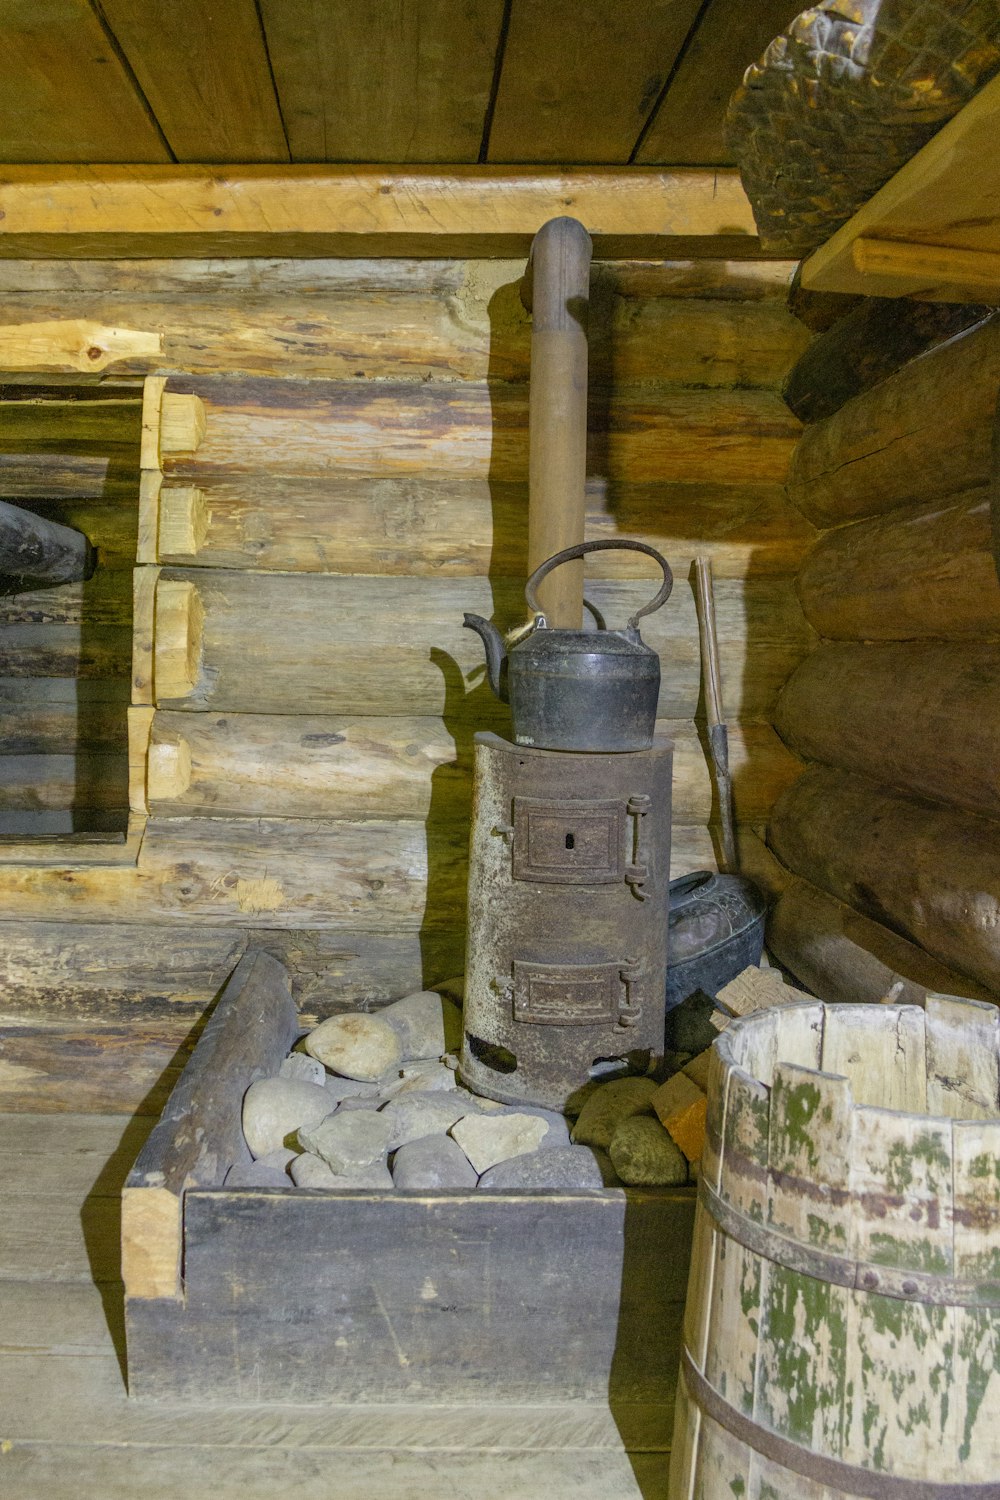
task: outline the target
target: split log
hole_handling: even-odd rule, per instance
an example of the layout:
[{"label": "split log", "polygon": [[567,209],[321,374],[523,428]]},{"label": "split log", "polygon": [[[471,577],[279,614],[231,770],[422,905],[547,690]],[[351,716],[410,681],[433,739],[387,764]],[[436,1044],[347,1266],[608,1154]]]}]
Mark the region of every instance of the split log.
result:
[{"label": "split log", "polygon": [[[482,648],[474,634],[461,627],[467,609],[512,625],[523,620],[523,591],[513,580],[341,577],[163,569],[156,593],[155,678],[159,705],[248,712],[367,714],[435,714],[465,722],[482,717],[491,695],[481,684]],[[812,639],[789,580],[720,580],[717,598],[726,715],[731,719],[769,716],[780,686],[808,650]],[[663,671],[659,710],[661,717],[693,719],[700,691],[700,660],[694,600],[690,588],[678,584],[668,605],[644,622],[644,640],[662,655]],[[594,580],[588,594],[611,623],[626,620],[649,596],[648,580]]]},{"label": "split log", "polygon": [[0,678],[0,754],[69,755],[76,750],[119,750],[124,742],[126,714],[130,693],[127,678],[103,681],[98,679],[48,677],[44,678]]},{"label": "split log", "polygon": [[[471,798],[471,726],[459,732],[439,718],[363,718],[261,714],[203,714],[158,710],[153,721],[146,780],[150,809],[156,816],[407,817],[462,813]],[[730,748],[738,815],[748,823],[765,818],[777,796],[802,769],[768,724],[734,725]],[[712,787],[701,739],[691,721],[660,720],[657,729],[675,744],[672,815],[675,824],[707,825],[712,815]]]},{"label": "split log", "polygon": [[798,980],[824,1001],[839,1003],[877,1003],[892,992],[898,1004],[923,1004],[928,992],[956,994],[982,1000],[996,999],[997,990],[991,991],[940,963],[914,944],[808,882],[798,879],[789,884],[768,916],[767,947]]},{"label": "split log", "polygon": [[92,545],[82,533],[0,500],[0,593],[10,593],[33,587],[58,584],[89,578],[97,564]]},{"label": "split log", "polygon": [[774,720],[779,734],[803,757],[879,780],[912,795],[929,798],[1000,819],[1000,642],[908,642],[888,645],[839,645],[823,647],[803,660],[780,695]]},{"label": "split log", "polygon": [[790,870],[909,939],[944,964],[976,980],[994,993],[1000,992],[1000,851],[994,822],[969,814],[907,799],[878,784],[831,769],[816,766],[799,778],[774,806],[767,837],[774,852]]},{"label": "split log", "polygon": [[823,526],[881,513],[909,503],[934,500],[988,484],[991,472],[991,434],[1000,380],[1000,319],[994,318],[911,363],[873,389],[853,399],[832,416],[807,429],[794,454],[788,476],[788,494],[810,520]]},{"label": "split log", "polygon": [[819,634],[828,638],[881,640],[920,637],[943,638],[1000,634],[1000,583],[993,559],[989,492],[976,489],[943,506],[936,501],[837,529],[822,538],[806,560],[797,585],[806,617]]},{"label": "split log", "polygon": [[[234,475],[264,470],[270,475],[421,477],[432,471],[442,478],[526,482],[528,398],[523,384],[493,382],[421,383],[274,380],[170,379],[170,393],[192,392],[203,401],[208,429],[195,459],[168,458],[163,467],[171,482],[196,482],[199,471]],[[587,473],[614,484],[662,482],[665,475],[683,475],[686,482],[724,484],[783,482],[799,425],[776,392],[668,389],[652,394],[646,389],[607,396],[599,387],[591,392],[592,424]]]},{"label": "split log", "polygon": [[867,297],[813,341],[800,356],[785,380],[783,392],[787,405],[806,424],[832,415],[853,397],[879,384],[913,359],[988,318],[993,309],[981,305]]},{"label": "split log", "polygon": [[[151,819],[146,828],[137,864],[64,868],[44,864],[0,865],[0,907],[9,921],[203,922],[209,925],[277,929],[319,929],[399,935],[419,934],[422,942],[433,934],[454,932],[465,920],[468,820],[368,820],[359,822],[244,818]],[[671,876],[715,866],[712,842],[707,828],[683,827],[674,831]]]},{"label": "split log", "polygon": [[[432,476],[346,480],[303,476],[285,477],[279,486],[264,472],[229,478],[199,470],[190,484],[167,482],[159,491],[158,562],[273,571],[452,576],[526,576],[527,484],[481,480],[442,480]],[[596,477],[588,483],[586,533],[589,539],[633,538],[665,551],[678,578],[685,576],[695,555],[710,556],[716,578],[796,573],[816,534],[777,483],[730,485],[667,480],[645,484],[608,484]],[[650,576],[648,560],[626,552],[602,552],[587,558],[587,577]],[[70,504],[63,506],[68,515],[86,516],[104,556],[114,543],[103,514]],[[130,528],[134,555],[135,523]]]},{"label": "split log", "polygon": [[464,966],[464,926],[438,932],[373,933],[354,930],[302,928],[287,930],[236,925],[216,926],[175,920],[165,924],[138,919],[127,923],[64,921],[0,921],[0,984],[7,1009],[20,1016],[43,1016],[55,1021],[152,1022],[175,1019],[186,1028],[206,1009],[247,947],[268,951],[286,966],[304,1024],[360,1004],[371,1007],[434,984]]}]

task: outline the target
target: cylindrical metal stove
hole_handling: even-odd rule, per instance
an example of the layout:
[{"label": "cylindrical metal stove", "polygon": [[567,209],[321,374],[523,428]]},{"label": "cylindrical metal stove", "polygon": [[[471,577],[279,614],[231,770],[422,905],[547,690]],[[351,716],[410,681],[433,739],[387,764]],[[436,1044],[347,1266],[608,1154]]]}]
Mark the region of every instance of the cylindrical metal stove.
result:
[{"label": "cylindrical metal stove", "polygon": [[475,1092],[509,1103],[528,1103],[560,1109],[603,1060],[625,1058],[640,1066],[663,1053],[671,812],[672,742],[657,735],[651,749],[612,753],[582,753],[529,749],[486,732],[475,736],[475,785],[469,873],[469,922],[461,1077]]}]

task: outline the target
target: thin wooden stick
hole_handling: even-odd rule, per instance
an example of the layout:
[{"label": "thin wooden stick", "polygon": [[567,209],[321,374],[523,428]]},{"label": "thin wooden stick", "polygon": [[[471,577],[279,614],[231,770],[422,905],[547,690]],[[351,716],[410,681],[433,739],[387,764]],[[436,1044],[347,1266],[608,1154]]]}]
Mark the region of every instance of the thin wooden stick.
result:
[{"label": "thin wooden stick", "polygon": [[711,562],[708,558],[698,557],[694,564],[703,682],[709,740],[720,810],[722,846],[725,868],[734,874],[738,869],[738,854],[735,833],[732,787],[728,753],[728,732],[723,715],[723,704]]}]

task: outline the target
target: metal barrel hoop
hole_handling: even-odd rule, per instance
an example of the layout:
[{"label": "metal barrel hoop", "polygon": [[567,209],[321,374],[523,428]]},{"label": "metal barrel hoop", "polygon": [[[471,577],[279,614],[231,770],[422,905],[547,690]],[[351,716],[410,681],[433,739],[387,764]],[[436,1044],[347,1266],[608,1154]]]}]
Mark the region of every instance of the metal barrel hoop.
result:
[{"label": "metal barrel hoop", "polygon": [[535,594],[538,584],[554,569],[566,562],[578,559],[592,552],[615,549],[637,551],[652,557],[660,566],[663,572],[663,583],[654,598],[636,612],[627,623],[627,628],[636,628],[639,619],[658,610],[669,598],[673,585],[673,577],[671,569],[665,558],[653,547],[645,543],[624,539],[608,539],[580,543],[563,550],[544,561],[530,576],[525,587],[525,598],[535,616],[544,615]]}]

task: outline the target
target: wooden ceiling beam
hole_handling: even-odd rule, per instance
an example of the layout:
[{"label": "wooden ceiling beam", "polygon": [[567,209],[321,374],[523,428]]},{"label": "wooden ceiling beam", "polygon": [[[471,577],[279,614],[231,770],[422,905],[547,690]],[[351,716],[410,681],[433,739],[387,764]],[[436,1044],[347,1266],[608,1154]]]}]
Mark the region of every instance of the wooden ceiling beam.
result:
[{"label": "wooden ceiling beam", "polygon": [[319,256],[520,256],[541,224],[560,213],[578,217],[594,238],[599,256],[748,258],[761,255],[752,214],[736,172],[634,168],[584,169],[471,166],[440,167],[267,165],[224,167],[185,165],[0,166],[0,257],[96,257],[252,255]]}]

